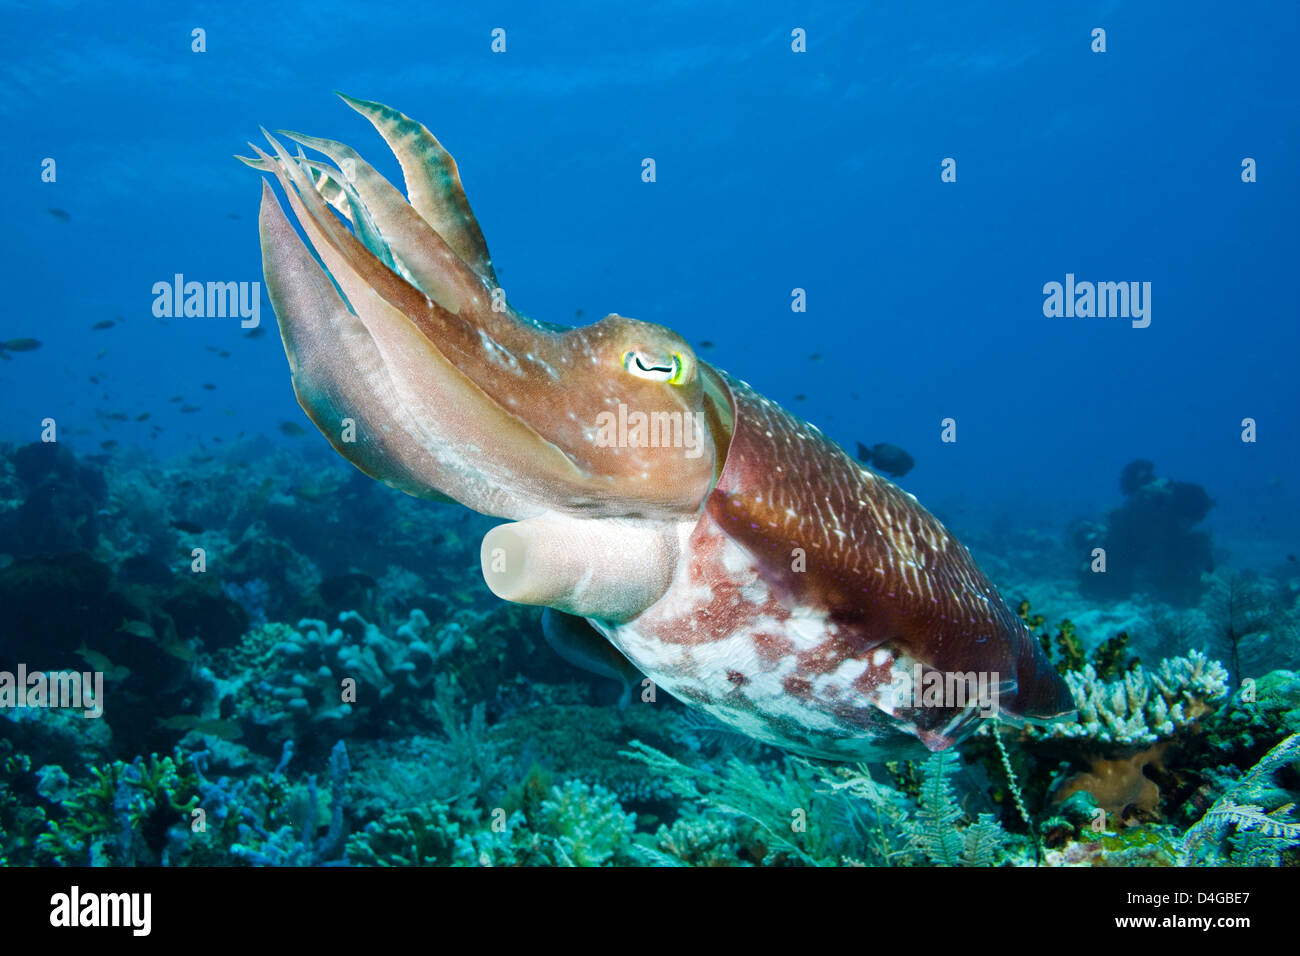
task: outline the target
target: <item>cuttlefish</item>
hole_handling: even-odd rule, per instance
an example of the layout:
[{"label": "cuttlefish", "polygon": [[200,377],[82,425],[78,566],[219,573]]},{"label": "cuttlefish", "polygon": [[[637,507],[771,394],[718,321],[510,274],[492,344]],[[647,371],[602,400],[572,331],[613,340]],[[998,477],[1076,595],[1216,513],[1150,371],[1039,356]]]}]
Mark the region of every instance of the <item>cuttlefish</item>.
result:
[{"label": "cuttlefish", "polygon": [[613,314],[587,327],[571,328],[529,319],[506,299],[452,157],[424,126],[382,104],[344,97],[383,137],[401,165],[406,195],[342,143],[287,132],[296,154],[268,133],[269,149],[243,161],[277,179],[317,261],[264,181],[259,223],[265,277],[300,405],[339,454],[367,474],[414,496],[454,502],[506,522],[487,532],[480,551],[489,589],[505,600],[549,608],[547,634],[567,649],[566,657],[612,673],[641,672],[646,700],[659,688],[757,740],[808,755],[843,760],[949,747],[991,715],[1017,721],[1054,719],[1074,710],[1072,696],[1023,622],[1011,611],[965,549],[913,496],[861,465],[813,426],[697,356],[682,336],[661,325]]}]

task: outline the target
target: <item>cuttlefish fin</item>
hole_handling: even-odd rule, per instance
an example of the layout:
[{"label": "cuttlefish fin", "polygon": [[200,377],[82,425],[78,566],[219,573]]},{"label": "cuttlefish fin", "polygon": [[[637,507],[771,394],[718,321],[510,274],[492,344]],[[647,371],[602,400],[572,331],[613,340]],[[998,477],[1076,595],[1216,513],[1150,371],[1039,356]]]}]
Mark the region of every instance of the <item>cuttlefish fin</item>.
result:
[{"label": "cuttlefish fin", "polygon": [[409,203],[433,230],[442,237],[455,253],[493,289],[498,284],[483,234],[471,210],[460,179],[456,162],[427,128],[398,111],[378,103],[353,98],[339,93],[344,102],[367,118],[386,141],[398,160],[404,176]]},{"label": "cuttlefish fin", "polygon": [[642,678],[642,673],[584,618],[546,607],[542,616],[542,630],[546,641],[557,654],[568,663],[592,673],[619,681],[624,688],[618,704],[621,710],[628,704],[633,689]]},{"label": "cuttlefish fin", "polygon": [[431,488],[407,462],[421,460],[421,448],[389,411],[399,403],[381,356],[367,329],[339,295],[332,281],[298,237],[265,180],[258,224],[262,234],[263,264],[270,295],[277,317],[295,316],[294,321],[278,321],[292,373],[293,388],[302,407],[338,453],[366,474],[414,496],[437,501],[453,500]]}]

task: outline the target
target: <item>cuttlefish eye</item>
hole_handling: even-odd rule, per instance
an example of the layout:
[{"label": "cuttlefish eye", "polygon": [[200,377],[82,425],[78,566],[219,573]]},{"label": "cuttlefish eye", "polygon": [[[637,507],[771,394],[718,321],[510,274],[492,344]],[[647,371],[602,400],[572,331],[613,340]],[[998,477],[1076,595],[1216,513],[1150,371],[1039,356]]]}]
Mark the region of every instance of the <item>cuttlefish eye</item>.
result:
[{"label": "cuttlefish eye", "polygon": [[649,380],[666,382],[673,385],[680,385],[689,381],[693,368],[688,359],[681,353],[675,352],[667,357],[653,355],[633,349],[623,352],[622,361],[625,369],[635,376]]}]

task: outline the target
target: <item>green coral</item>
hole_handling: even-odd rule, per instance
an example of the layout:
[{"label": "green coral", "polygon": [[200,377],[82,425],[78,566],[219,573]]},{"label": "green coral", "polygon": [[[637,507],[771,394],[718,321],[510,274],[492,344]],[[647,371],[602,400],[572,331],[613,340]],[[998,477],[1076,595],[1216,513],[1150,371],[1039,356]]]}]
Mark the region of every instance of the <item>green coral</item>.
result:
[{"label": "green coral", "polygon": [[[1300,733],[1300,675],[1288,670],[1275,670],[1237,691],[1230,702],[1207,723],[1207,742],[1216,755],[1244,765],[1257,757],[1274,742],[1292,734]],[[1244,761],[1237,755],[1247,755]]]},{"label": "green coral", "polygon": [[[1085,650],[1072,621],[1063,619],[1054,638],[1045,630],[1038,634],[1040,644],[1050,662],[1057,653],[1061,657],[1054,665],[1059,673],[1064,674],[1068,671],[1081,669],[1087,662]],[[1024,599],[1018,604],[1017,613],[1031,630],[1035,631],[1045,623],[1046,619],[1042,614],[1031,614],[1031,607],[1028,599]]]},{"label": "green coral", "polygon": [[[1293,734],[1274,747],[1236,783],[1230,787],[1186,834],[1183,841],[1183,862],[1251,866],[1279,866],[1284,852],[1300,845],[1300,820],[1295,819],[1293,795],[1279,787],[1273,776],[1288,764],[1300,760],[1300,734]],[[1225,851],[1225,837],[1229,839],[1229,848]]]},{"label": "green coral", "polygon": [[679,796],[705,805],[736,821],[736,856],[763,865],[834,865],[867,851],[857,826],[861,820],[844,780],[832,780],[808,762],[788,756],[780,763],[751,764],[732,757],[718,770],[709,765],[691,766],[636,740],[626,755],[647,765]]},{"label": "green coral", "polygon": [[1126,652],[1130,637],[1126,631],[1121,631],[1114,636],[1101,643],[1092,653],[1092,665],[1097,675],[1104,680],[1114,680],[1135,669],[1141,662],[1139,658]]},{"label": "green coral", "polygon": [[36,840],[39,858],[65,865],[83,865],[96,862],[110,862],[122,865],[158,861],[167,842],[169,830],[179,822],[184,822],[199,802],[198,778],[178,751],[174,757],[151,754],[147,760],[139,757],[127,764],[120,760],[89,769],[89,777],[61,800],[62,815],[48,823],[47,828]]},{"label": "green coral", "polygon": [[911,849],[931,863],[940,866],[993,866],[1007,836],[992,814],[980,814],[974,822],[964,826],[960,825],[965,815],[956,802],[949,778],[960,760],[954,751],[945,751],[931,755],[922,767],[924,780],[921,790],[919,807],[914,817],[904,828]]},{"label": "green coral", "polygon": [[661,826],[655,835],[652,844],[638,846],[637,852],[644,862],[654,865],[674,866],[726,867],[749,865],[738,853],[738,838],[734,821],[730,818],[704,815],[693,808],[669,825]]},{"label": "green coral", "polygon": [[447,804],[433,803],[391,812],[380,820],[371,822],[361,831],[350,836],[347,842],[346,857],[350,863],[369,866],[421,866],[450,865],[461,823]]},{"label": "green coral", "polygon": [[616,797],[603,788],[576,780],[554,787],[529,819],[521,810],[508,814],[504,808],[492,808],[485,818],[480,811],[437,802],[390,813],[354,834],[347,843],[347,859],[355,864],[381,866],[513,866],[534,865],[595,867],[632,862],[634,853],[635,815],[624,812]]},{"label": "green coral", "polygon": [[558,862],[578,866],[602,866],[624,851],[635,830],[635,814],[625,814],[615,795],[602,787],[575,780],[553,788],[551,797],[541,804],[539,830],[551,836],[551,848]]}]

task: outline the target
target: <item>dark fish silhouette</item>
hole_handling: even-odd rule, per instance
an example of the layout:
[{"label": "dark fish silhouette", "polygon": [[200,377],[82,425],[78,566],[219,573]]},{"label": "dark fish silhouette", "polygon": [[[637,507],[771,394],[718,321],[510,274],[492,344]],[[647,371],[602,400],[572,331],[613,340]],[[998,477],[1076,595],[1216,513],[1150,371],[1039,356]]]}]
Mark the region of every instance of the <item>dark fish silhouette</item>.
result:
[{"label": "dark fish silhouette", "polygon": [[47,212],[54,218],[59,221],[65,223],[70,221],[71,217],[67,211],[60,208],[47,208]]},{"label": "dark fish silhouette", "polygon": [[200,534],[204,531],[203,527],[193,522],[181,520],[175,520],[168,522],[170,527],[187,534]]},{"label": "dark fish silhouette", "polygon": [[280,432],[289,437],[298,437],[305,434],[305,430],[299,425],[295,423],[286,421],[280,423],[279,428]]},{"label": "dark fish silhouette", "polygon": [[0,348],[7,351],[16,352],[31,351],[37,349],[41,346],[41,342],[33,338],[15,338],[0,343]]},{"label": "dark fish silhouette", "polygon": [[884,443],[879,443],[869,448],[859,441],[857,447],[857,456],[860,461],[871,465],[877,470],[891,477],[903,477],[915,466],[915,459],[903,449],[895,445]]},{"label": "dark fish silhouette", "polygon": [[114,327],[116,323],[114,320],[103,320],[96,322],[91,326],[92,330],[105,330]]}]

